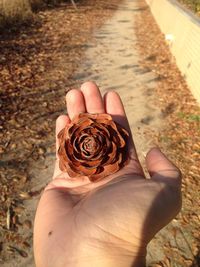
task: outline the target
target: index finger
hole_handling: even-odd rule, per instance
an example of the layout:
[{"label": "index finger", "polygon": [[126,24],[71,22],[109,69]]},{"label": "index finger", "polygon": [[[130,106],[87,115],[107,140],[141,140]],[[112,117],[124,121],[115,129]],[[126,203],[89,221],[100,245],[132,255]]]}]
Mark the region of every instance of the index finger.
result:
[{"label": "index finger", "polygon": [[67,115],[61,115],[57,118],[56,123],[56,159],[57,157],[57,153],[59,146],[59,144],[58,135],[61,130],[65,128],[65,126],[69,124],[70,122],[69,116]]}]

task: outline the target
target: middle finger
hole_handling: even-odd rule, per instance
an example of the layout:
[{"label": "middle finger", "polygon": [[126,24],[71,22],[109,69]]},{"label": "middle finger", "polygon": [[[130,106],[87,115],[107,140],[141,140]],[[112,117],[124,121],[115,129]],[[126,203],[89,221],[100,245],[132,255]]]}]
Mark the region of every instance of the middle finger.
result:
[{"label": "middle finger", "polygon": [[86,82],[81,86],[81,90],[84,96],[85,101],[86,111],[89,113],[105,113],[105,111],[102,97],[99,89],[95,83],[91,82]]}]

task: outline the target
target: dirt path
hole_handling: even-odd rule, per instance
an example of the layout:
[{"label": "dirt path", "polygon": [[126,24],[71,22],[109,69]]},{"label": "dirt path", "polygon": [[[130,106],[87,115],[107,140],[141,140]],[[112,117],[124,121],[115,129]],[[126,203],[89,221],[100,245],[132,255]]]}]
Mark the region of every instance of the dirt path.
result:
[{"label": "dirt path", "polygon": [[72,77],[76,82],[77,86],[87,80],[93,80],[98,84],[103,94],[109,90],[114,90],[118,92],[123,100],[131,128],[135,137],[136,146],[138,147],[141,157],[148,149],[151,142],[146,140],[145,133],[149,129],[154,129],[158,131],[159,127],[161,127],[161,112],[153,103],[154,98],[153,91],[155,84],[154,80],[155,76],[150,70],[140,66],[140,57],[135,47],[137,40],[134,30],[134,26],[135,14],[138,12],[137,1],[125,0],[119,6],[113,17],[106,22],[99,30],[94,33],[92,42],[88,43],[88,48],[86,51],[85,56],[77,71],[76,71]]},{"label": "dirt path", "polygon": [[108,3],[97,0],[80,1],[77,11],[69,4],[63,4],[53,9],[48,9],[38,13],[35,22],[28,27],[22,27],[17,31],[3,32],[0,36],[0,94],[1,98],[0,105],[1,109],[0,116],[1,125],[0,152],[1,159],[0,168],[0,262],[0,266],[34,266],[32,252],[32,233],[33,221],[37,200],[44,185],[51,179],[55,149],[54,142],[55,118],[65,110],[64,96],[68,89],[73,86],[74,81],[70,76],[79,65],[82,57],[87,47],[87,42],[91,39],[93,31],[98,29],[114,12],[120,0],[113,0]]},{"label": "dirt path", "polygon": [[[2,94],[4,101],[3,108],[8,111],[4,113],[4,133],[2,145],[3,158],[2,167],[3,180],[2,217],[1,225],[3,230],[2,243],[2,266],[34,266],[31,246],[32,242],[32,230],[34,214],[40,191],[51,178],[52,174],[54,158],[54,128],[55,118],[64,111],[64,95],[68,88],[79,86],[85,80],[95,80],[102,90],[102,94],[106,90],[114,89],[119,92],[123,100],[135,138],[142,159],[150,143],[146,141],[145,133],[154,127],[158,128],[160,124],[160,111],[153,106],[152,88],[154,87],[154,74],[139,66],[139,57],[135,50],[136,39],[133,28],[134,20],[134,14],[138,11],[135,2],[127,0],[121,3],[115,13],[115,0],[109,5],[99,1],[91,5],[79,6],[78,12],[65,6],[39,14],[42,23],[28,32],[24,30],[14,37],[8,35],[2,42],[4,80],[1,81],[5,88]],[[92,29],[96,29],[91,39],[88,34]],[[97,31],[97,26],[101,25],[106,18],[107,22]],[[85,23],[84,28],[79,26],[83,19]],[[84,51],[86,55],[81,59]],[[102,17],[102,8],[105,12]],[[77,71],[73,72],[78,67]]]}]

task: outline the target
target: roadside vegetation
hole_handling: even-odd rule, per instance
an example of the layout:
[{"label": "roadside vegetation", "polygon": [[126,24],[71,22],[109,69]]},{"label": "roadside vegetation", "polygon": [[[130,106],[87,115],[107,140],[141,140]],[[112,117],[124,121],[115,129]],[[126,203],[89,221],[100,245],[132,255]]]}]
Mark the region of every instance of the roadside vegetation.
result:
[{"label": "roadside vegetation", "polygon": [[34,16],[34,12],[49,5],[53,6],[63,1],[59,0],[0,0],[0,27],[3,28],[9,28],[14,25],[15,26],[21,23],[28,22],[32,20]]},{"label": "roadside vegetation", "polygon": [[0,0],[0,25],[4,25],[4,26],[10,23],[10,24],[14,23],[18,21],[24,21],[30,19],[32,15],[31,6],[29,0]]},{"label": "roadside vegetation", "polygon": [[180,0],[178,1],[187,7],[195,13],[200,16],[200,0]]}]

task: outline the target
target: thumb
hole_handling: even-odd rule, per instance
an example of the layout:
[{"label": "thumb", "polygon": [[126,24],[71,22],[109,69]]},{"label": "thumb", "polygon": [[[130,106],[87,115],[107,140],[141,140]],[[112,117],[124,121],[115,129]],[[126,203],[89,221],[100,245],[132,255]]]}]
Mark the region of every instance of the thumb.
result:
[{"label": "thumb", "polygon": [[181,185],[181,171],[168,159],[166,155],[165,155],[157,148],[152,148],[147,154],[146,159],[146,163],[148,171],[150,175],[152,180],[164,182],[171,186],[180,187]]}]

